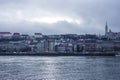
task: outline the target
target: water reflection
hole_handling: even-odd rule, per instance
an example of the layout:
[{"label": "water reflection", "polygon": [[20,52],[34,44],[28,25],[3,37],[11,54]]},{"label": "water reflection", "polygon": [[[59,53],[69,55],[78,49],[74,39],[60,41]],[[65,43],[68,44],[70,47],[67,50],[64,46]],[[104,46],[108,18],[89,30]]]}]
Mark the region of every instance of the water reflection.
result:
[{"label": "water reflection", "polygon": [[11,79],[22,80],[119,80],[120,78],[120,61],[120,57],[27,57],[19,56],[15,57],[5,56],[1,56],[0,59],[0,79],[3,80]]}]

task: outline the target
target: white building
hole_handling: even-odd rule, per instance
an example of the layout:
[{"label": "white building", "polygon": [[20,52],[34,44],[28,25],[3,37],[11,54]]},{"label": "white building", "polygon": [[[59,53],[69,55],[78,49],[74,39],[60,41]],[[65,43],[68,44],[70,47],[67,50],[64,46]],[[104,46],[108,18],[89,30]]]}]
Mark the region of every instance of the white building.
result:
[{"label": "white building", "polygon": [[35,38],[42,38],[43,37],[42,33],[36,33],[34,34]]},{"label": "white building", "polygon": [[6,39],[10,39],[12,36],[13,35],[9,32],[0,32],[0,38]]},{"label": "white building", "polygon": [[55,42],[53,41],[49,41],[49,45],[48,43],[49,47],[49,52],[55,52]]}]

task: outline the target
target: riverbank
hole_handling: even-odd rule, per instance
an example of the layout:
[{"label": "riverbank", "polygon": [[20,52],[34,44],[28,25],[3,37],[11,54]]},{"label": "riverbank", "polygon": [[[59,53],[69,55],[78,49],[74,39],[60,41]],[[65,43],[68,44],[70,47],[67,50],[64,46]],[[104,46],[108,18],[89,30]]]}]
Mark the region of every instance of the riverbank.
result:
[{"label": "riverbank", "polygon": [[41,53],[27,52],[2,52],[1,51],[0,56],[115,56],[116,54],[117,53],[109,52],[91,52],[87,53],[89,52],[83,53],[84,52],[78,53],[56,53],[58,52],[48,53],[49,52],[45,53],[47,52]]}]

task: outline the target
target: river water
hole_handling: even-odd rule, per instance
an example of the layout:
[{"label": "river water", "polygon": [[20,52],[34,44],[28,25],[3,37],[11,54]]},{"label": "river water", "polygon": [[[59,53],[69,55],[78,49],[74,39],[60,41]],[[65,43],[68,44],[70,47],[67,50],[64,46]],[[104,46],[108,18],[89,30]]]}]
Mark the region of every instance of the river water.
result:
[{"label": "river water", "polygon": [[0,80],[120,80],[120,57],[44,57],[36,56],[32,57],[28,56],[0,56]]}]

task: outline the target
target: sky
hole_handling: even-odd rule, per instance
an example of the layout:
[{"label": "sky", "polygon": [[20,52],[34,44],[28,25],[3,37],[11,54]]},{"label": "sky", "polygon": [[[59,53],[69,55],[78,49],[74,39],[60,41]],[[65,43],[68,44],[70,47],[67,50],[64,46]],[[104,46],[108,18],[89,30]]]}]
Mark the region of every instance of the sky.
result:
[{"label": "sky", "polygon": [[120,0],[0,0],[0,32],[16,32],[32,34],[36,32],[42,33],[45,34],[104,34],[106,21],[107,21],[108,25],[111,30],[115,32],[119,32],[120,28]]}]

